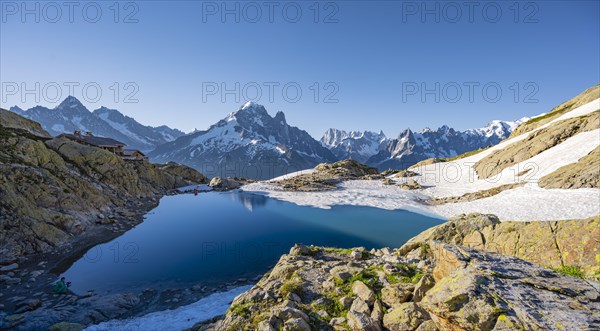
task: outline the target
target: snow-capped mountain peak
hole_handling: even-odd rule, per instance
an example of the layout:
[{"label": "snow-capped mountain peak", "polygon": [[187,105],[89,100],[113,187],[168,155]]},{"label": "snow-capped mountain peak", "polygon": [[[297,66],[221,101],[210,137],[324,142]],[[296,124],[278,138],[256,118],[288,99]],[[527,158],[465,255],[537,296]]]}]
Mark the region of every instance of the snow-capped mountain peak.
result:
[{"label": "snow-capped mountain peak", "polygon": [[78,99],[73,96],[69,96],[59,104],[55,109],[72,109],[83,110],[87,110],[87,109]]},{"label": "snow-capped mountain peak", "polygon": [[252,101],[248,101],[240,107],[240,110],[244,110],[253,109],[257,107],[259,105]]},{"label": "snow-capped mountain peak", "polygon": [[368,131],[361,132],[359,131],[353,131],[347,132],[339,129],[329,128],[324,134],[320,141],[322,145],[330,149],[338,159],[352,158],[360,162],[364,162],[371,156],[377,153],[382,148],[386,138],[385,134],[381,130],[379,133]]},{"label": "snow-capped mountain peak", "polygon": [[436,130],[428,128],[415,132],[408,128],[400,132],[396,138],[386,138],[382,132],[378,135],[372,132],[362,132],[353,131],[349,132],[335,129],[328,129],[321,139],[321,143],[328,148],[339,158],[351,158],[383,170],[390,168],[397,169],[406,168],[424,159],[432,157],[442,158],[455,156],[473,150],[495,144],[509,137],[510,133],[521,123],[528,118],[524,118],[517,121],[491,121],[486,127],[467,130],[463,132],[457,131],[444,124]]},{"label": "snow-capped mountain peak", "polygon": [[11,111],[30,119],[39,122],[46,131],[55,136],[64,133],[71,133],[76,130],[93,132],[93,135],[113,138],[124,143],[130,148],[135,148],[144,151],[152,150],[156,146],[173,140],[183,135],[183,132],[165,127],[155,128],[138,123],[135,119],[124,115],[117,110],[103,107],[91,112],[75,97],[69,96],[53,109],[37,106],[27,110],[23,110],[18,107],[11,107]]},{"label": "snow-capped mountain peak", "polygon": [[269,115],[264,106],[254,103],[245,103],[239,110],[210,126],[207,130],[194,132],[157,148],[149,155],[154,162],[176,161],[196,168],[209,176],[241,176],[255,178],[271,178],[288,172],[312,167],[321,162],[330,162],[336,160],[334,155],[311,137],[307,132],[287,124],[283,113],[279,112],[273,117]]}]

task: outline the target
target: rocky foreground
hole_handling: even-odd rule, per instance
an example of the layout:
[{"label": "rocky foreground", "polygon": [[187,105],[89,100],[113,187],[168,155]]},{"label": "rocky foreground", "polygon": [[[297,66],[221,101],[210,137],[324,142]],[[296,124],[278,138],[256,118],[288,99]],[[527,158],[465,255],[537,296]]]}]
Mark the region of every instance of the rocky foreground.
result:
[{"label": "rocky foreground", "polygon": [[[141,220],[142,215],[155,206],[161,196],[181,186],[206,182],[206,178],[195,170],[178,164],[156,165],[143,161],[127,161],[103,149],[84,145],[62,138],[53,138],[36,123],[5,110],[0,111],[0,265],[15,262],[17,258],[33,254],[50,252],[108,225],[111,230],[116,230],[121,225],[129,226]],[[95,241],[103,240],[98,236]]]},{"label": "rocky foreground", "polygon": [[153,291],[138,295],[127,293],[99,297],[90,292],[82,296],[51,294],[49,288],[62,268],[81,256],[89,247],[112,238],[129,229],[141,221],[146,213],[157,205],[160,198],[181,186],[207,182],[206,178],[195,170],[175,163],[157,165],[142,161],[127,161],[103,149],[79,144],[69,140],[51,137],[39,124],[7,111],[0,109],[0,287],[0,329],[31,330],[45,330],[48,326],[61,321],[77,322],[83,325],[123,316],[157,305],[161,308],[166,300],[188,297],[192,300],[207,293],[184,294],[183,290],[172,294]]},{"label": "rocky foreground", "polygon": [[[552,270],[515,257],[488,252],[474,233],[487,233],[480,238],[491,238],[490,232],[521,234],[525,237],[521,243],[512,242],[517,247],[535,246],[534,237],[541,245],[537,245],[539,257],[550,259],[549,264],[562,257],[544,253],[545,243],[555,241],[556,236],[544,237],[543,231],[535,233],[528,225],[508,231],[493,230],[502,227],[492,215],[470,215],[457,218],[423,233],[398,249],[366,250],[362,248],[342,249],[297,245],[267,274],[250,290],[236,298],[225,316],[219,320],[196,325],[192,330],[458,330],[597,330],[600,326],[600,283],[593,280],[576,277]],[[590,240],[599,240],[597,220],[587,220],[581,231],[597,230]],[[597,253],[593,249],[580,254],[592,257]],[[464,242],[471,242],[479,249],[465,247]],[[582,259],[597,267],[599,263]],[[598,270],[588,266],[585,270]]]}]

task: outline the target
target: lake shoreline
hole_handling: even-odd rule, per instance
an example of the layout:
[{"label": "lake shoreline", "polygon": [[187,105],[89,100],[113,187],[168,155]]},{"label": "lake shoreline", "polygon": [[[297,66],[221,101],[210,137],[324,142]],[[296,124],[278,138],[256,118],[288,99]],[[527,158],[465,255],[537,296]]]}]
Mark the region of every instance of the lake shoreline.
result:
[{"label": "lake shoreline", "polygon": [[[122,207],[131,213],[126,216],[115,218],[112,224],[99,224],[51,253],[28,256],[18,261],[18,268],[2,274],[14,279],[18,279],[18,283],[10,284],[0,297],[0,315],[8,316],[8,320],[15,322],[1,327],[11,330],[45,329],[59,322],[72,322],[87,326],[107,321],[141,317],[150,313],[173,309],[192,304],[210,295],[231,290],[237,287],[255,284],[264,273],[271,269],[275,263],[260,268],[259,272],[251,270],[244,274],[233,272],[236,278],[214,275],[214,279],[195,282],[187,282],[179,281],[154,283],[149,286],[135,287],[107,292],[102,290],[83,292],[79,291],[78,294],[58,295],[52,293],[52,284],[76,262],[82,259],[87,251],[98,245],[106,244],[142,224],[163,201],[168,206],[170,200],[161,200],[171,195],[184,196],[183,201],[198,206],[192,195],[180,192],[179,194],[168,194],[159,199],[147,199],[132,206]],[[213,198],[231,201],[242,206],[241,210],[257,217],[255,208],[260,208],[268,201],[276,206],[285,205],[284,208],[304,208],[254,193],[250,194],[241,191],[223,193],[213,192],[209,195],[199,194],[210,199],[198,199],[209,201]],[[325,225],[332,222],[316,222],[315,224],[301,223],[305,226]],[[252,222],[248,225],[252,228],[260,225]],[[300,237],[293,236],[294,241],[302,241]],[[336,228],[327,230],[337,234]],[[76,281],[67,275],[67,281]],[[376,212],[389,213],[375,208]],[[254,208],[249,208],[248,204],[254,204]],[[324,211],[311,209],[319,213]],[[390,217],[399,217],[396,213]]]}]

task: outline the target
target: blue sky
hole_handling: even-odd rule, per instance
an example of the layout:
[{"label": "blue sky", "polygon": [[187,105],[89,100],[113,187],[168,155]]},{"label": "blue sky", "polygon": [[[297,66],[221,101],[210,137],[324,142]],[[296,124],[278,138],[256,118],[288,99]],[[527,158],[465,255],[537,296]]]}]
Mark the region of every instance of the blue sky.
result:
[{"label": "blue sky", "polygon": [[[27,2],[2,0],[0,10],[0,79],[2,83],[2,106],[28,108],[36,104],[52,107],[69,94],[69,84],[74,83],[73,94],[92,110],[106,105],[149,125],[167,125],[187,131],[205,128],[238,108],[247,98],[257,99],[272,114],[284,110],[289,123],[304,129],[317,138],[329,127],[353,130],[382,130],[391,137],[408,127],[418,130],[427,127],[435,128],[445,124],[458,129],[480,127],[494,119],[510,120],[542,113],[600,81],[600,9],[598,1],[549,1],[527,2],[474,2],[471,9],[464,2],[360,1],[278,3],[269,14],[269,2],[244,2],[154,1],[120,2],[118,13],[112,2],[83,2],[69,15],[69,5],[62,2]],[[23,87],[35,90],[36,82],[41,86],[37,92],[24,93]],[[223,93],[223,87],[234,92]]]}]

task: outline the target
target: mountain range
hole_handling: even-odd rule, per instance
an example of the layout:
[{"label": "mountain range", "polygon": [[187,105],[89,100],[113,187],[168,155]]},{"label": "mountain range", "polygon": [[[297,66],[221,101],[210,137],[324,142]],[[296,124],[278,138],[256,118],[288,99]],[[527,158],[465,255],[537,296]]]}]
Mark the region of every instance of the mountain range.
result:
[{"label": "mountain range", "polygon": [[347,131],[336,129],[328,129],[319,142],[304,130],[288,125],[283,111],[277,112],[275,116],[270,116],[264,106],[249,101],[207,129],[186,134],[181,131],[164,126],[155,127],[145,126],[116,110],[102,107],[91,112],[71,95],[53,109],[37,106],[26,111],[14,106],[10,110],[22,116],[38,122],[52,135],[76,131],[89,131],[98,136],[110,137],[148,153],[151,161],[162,163],[173,161],[193,167],[208,176],[239,177],[266,179],[287,173],[313,167],[320,163],[350,158],[380,169],[404,169],[424,159],[452,157],[463,153],[496,144],[507,137],[526,118],[516,121],[493,121],[483,128],[460,131],[444,126],[434,130],[427,128],[418,132],[407,129],[394,138],[387,137],[383,132],[360,131]]},{"label": "mountain range", "polygon": [[157,146],[174,140],[185,134],[181,131],[164,126],[154,127],[142,125],[134,119],[124,115],[117,110],[102,107],[91,112],[75,97],[69,96],[55,108],[51,109],[40,106],[25,110],[15,106],[10,108],[11,111],[41,124],[44,129],[54,136],[64,133],[72,133],[77,130],[92,132],[95,136],[109,137],[121,141],[130,147],[146,152],[153,150]]},{"label": "mountain range", "polygon": [[514,129],[529,118],[523,118],[516,121],[492,121],[486,127],[466,130],[462,132],[445,126],[432,130],[428,128],[415,132],[410,129],[406,129],[395,138],[387,138],[383,132],[378,133],[367,131],[362,132],[354,131],[348,132],[336,129],[328,129],[320,140],[322,144],[333,152],[338,159],[351,158],[381,170],[390,169],[404,169],[422,160],[429,158],[446,158],[456,156],[463,153],[497,144],[504,139],[508,138]]},{"label": "mountain range", "polygon": [[263,106],[248,101],[236,111],[211,126],[207,130],[197,131],[179,138],[172,142],[161,145],[149,154],[152,161],[157,162],[175,161],[194,167],[209,177],[214,176],[238,176],[262,179],[270,178],[287,173],[312,167],[323,162],[332,162],[336,160],[335,155],[328,149],[323,146],[305,131],[289,125],[286,120],[283,112],[277,112],[274,117],[270,116]]}]

